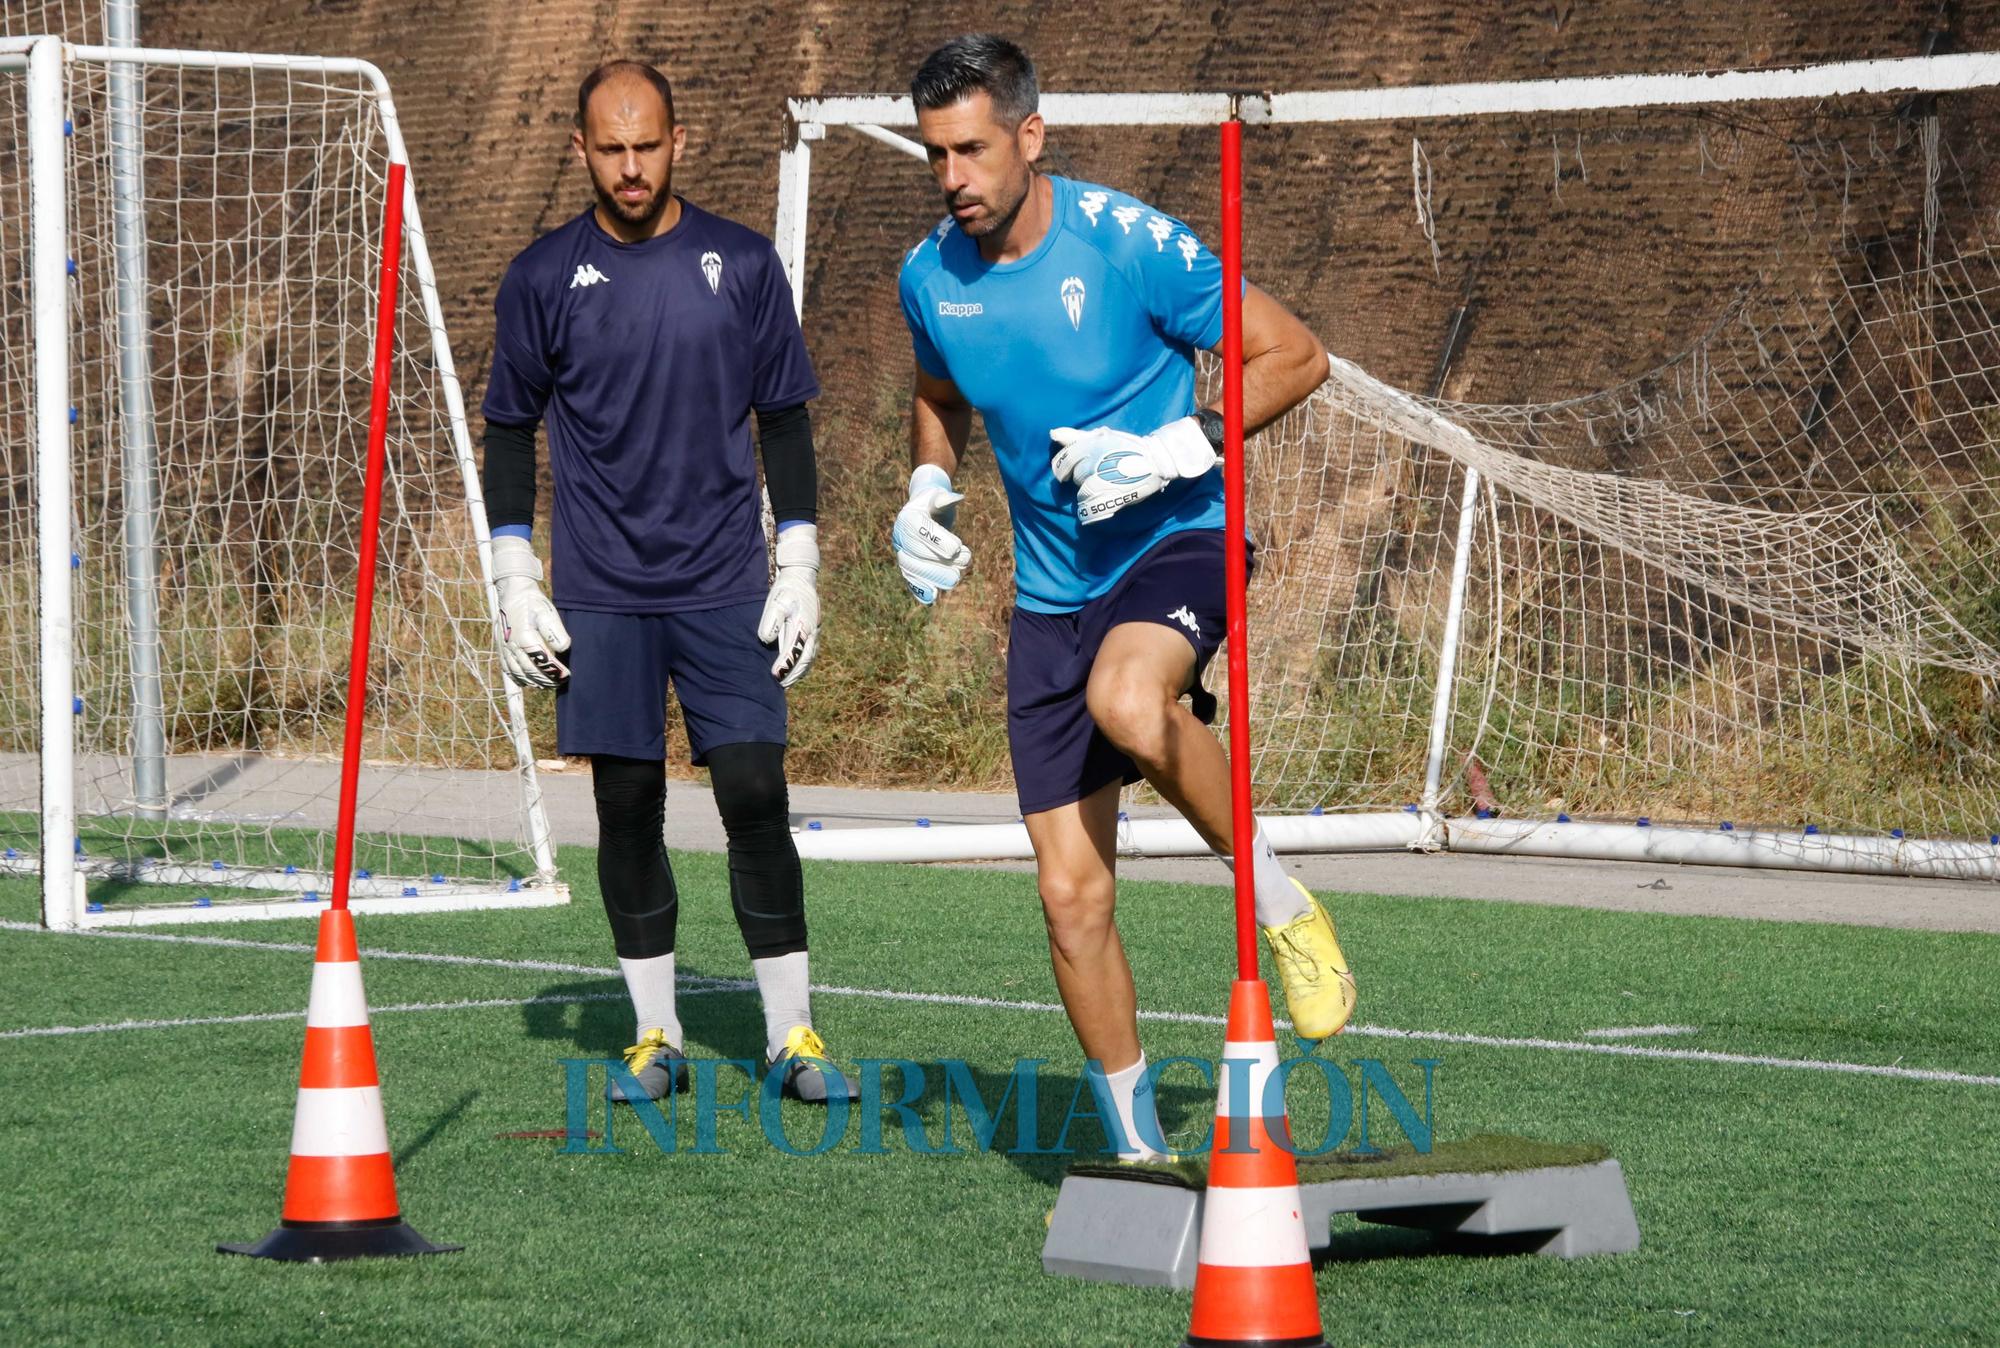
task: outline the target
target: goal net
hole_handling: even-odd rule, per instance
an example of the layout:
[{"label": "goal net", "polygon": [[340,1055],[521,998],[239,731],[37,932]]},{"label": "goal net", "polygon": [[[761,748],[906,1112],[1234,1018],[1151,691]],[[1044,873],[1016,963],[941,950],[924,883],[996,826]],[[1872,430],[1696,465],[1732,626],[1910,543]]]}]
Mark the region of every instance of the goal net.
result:
[{"label": "goal net", "polygon": [[[1993,876],[2000,837],[2000,260],[1999,61],[1950,57],[1785,72],[1276,96],[1245,103],[1246,273],[1306,318],[1338,359],[1326,385],[1249,445],[1250,518],[1259,553],[1248,618],[1258,808],[1319,819],[1286,835],[1306,845],[1387,844]],[[805,302],[843,290],[848,267],[894,272],[892,250],[851,257],[867,203],[902,193],[918,231],[937,208],[923,168],[831,125],[911,126],[901,99],[796,101],[797,138],[779,228],[797,240]],[[1058,170],[1134,192],[1215,238],[1214,131],[1226,98],[1097,95],[1045,99]],[[838,190],[839,232],[802,206]],[[833,158],[844,182],[800,165]]]},{"label": "goal net", "polygon": [[[295,914],[328,894],[355,591],[387,166],[405,159],[385,83],[365,62],[286,58],[62,48],[55,88],[36,105],[25,40],[0,44],[0,469],[6,493],[0,528],[0,874],[77,870],[83,884],[45,897],[51,924]],[[359,809],[355,905],[390,910],[560,902],[520,698],[499,673],[486,572],[487,536],[459,393],[412,193],[408,194]],[[35,261],[36,230],[61,229],[68,391],[62,408],[37,370],[35,300],[53,280]],[[32,196],[36,129],[56,118],[62,221]],[[68,534],[68,614],[53,614],[41,566],[54,530]],[[48,735],[41,697],[66,681],[73,700],[66,734]],[[63,421],[71,472],[50,484],[47,417]],[[41,789],[52,774],[73,779],[69,793]]]}]

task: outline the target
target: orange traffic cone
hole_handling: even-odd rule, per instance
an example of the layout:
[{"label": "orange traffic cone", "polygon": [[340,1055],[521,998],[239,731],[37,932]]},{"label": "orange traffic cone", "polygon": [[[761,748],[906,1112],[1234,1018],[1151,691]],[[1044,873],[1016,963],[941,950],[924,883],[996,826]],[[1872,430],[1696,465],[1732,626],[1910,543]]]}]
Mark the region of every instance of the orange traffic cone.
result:
[{"label": "orange traffic cone", "polygon": [[[1268,991],[1260,979],[1239,979],[1233,983],[1208,1182],[1203,1204],[1197,1273],[1187,1348],[1213,1348],[1217,1345],[1256,1345],[1260,1348],[1326,1348],[1301,1211],[1295,1157],[1277,1141],[1290,1139],[1282,1098],[1275,1100],[1275,1114],[1263,1115],[1265,1091],[1278,1062]],[[1248,1071],[1248,1091],[1232,1088],[1230,1076]],[[1247,1100],[1248,1116],[1236,1117],[1231,1110]]]},{"label": "orange traffic cone", "polygon": [[399,1211],[352,918],[345,908],[328,908],[322,915],[307,1017],[306,1036],[281,1224],[255,1244],[218,1244],[219,1252],[290,1261],[316,1262],[361,1257],[448,1252],[462,1247],[433,1245],[404,1222]]}]

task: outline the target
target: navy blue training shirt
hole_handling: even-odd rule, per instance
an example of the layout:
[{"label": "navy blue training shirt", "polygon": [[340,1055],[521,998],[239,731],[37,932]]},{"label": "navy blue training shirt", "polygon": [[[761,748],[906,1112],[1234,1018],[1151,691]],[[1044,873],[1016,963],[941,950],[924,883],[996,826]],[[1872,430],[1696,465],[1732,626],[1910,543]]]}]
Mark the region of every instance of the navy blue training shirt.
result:
[{"label": "navy blue training shirt", "polygon": [[617,241],[587,211],[526,247],[511,263],[497,295],[494,361],[482,411],[488,421],[520,426],[546,420],[554,482],[553,597],[559,607],[618,613],[663,613],[713,608],[765,597],[769,575],[749,413],[801,405],[819,393],[779,259],[766,237],[681,200],[682,219],[667,234],[635,244]]}]

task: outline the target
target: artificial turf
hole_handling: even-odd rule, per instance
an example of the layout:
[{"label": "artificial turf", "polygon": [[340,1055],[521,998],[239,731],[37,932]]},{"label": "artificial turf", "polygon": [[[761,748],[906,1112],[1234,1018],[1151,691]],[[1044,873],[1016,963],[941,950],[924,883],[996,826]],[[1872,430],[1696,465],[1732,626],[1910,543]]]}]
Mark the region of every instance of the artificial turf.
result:
[{"label": "artificial turf", "polygon": [[[883,1155],[864,1152],[859,1117],[824,1155],[787,1156],[750,1119],[719,1113],[714,1154],[664,1153],[621,1117],[615,1155],[563,1153],[566,1060],[611,1057],[631,1036],[585,849],[563,852],[577,901],[567,909],[359,919],[363,949],[582,966],[537,970],[363,955],[404,1213],[426,1236],[467,1246],[447,1257],[293,1267],[216,1256],[214,1241],[256,1239],[277,1220],[311,961],[302,951],[0,930],[0,1031],[267,1014],[273,1019],[0,1038],[0,1342],[497,1342],[1174,1344],[1188,1326],[1189,1294],[1050,1279],[1038,1268],[1044,1218],[1070,1157],[1005,1152],[1020,1130],[1005,1123],[991,1152],[965,1148],[966,1118],[952,1107],[960,1155],[913,1153],[893,1115],[882,1125]],[[1362,984],[1359,1026],[1321,1051],[1358,1082],[1352,1060],[1375,1057],[1420,1102],[1419,1058],[1437,1059],[1431,1108],[1441,1146],[1499,1132],[1554,1143],[1601,1141],[1623,1164],[1644,1236],[1636,1254],[1574,1261],[1439,1255],[1423,1234],[1342,1224],[1316,1278],[1333,1343],[1984,1342],[1999,1324],[2000,1080],[1921,1080],[1825,1070],[1849,1062],[2000,1077],[1995,937],[1438,901],[1337,896],[1332,904]],[[817,1019],[836,1057],[964,1061],[992,1102],[1018,1060],[1043,1059],[1038,1144],[1061,1128],[1080,1068],[1055,993],[1032,882],[1009,872],[810,864]],[[1147,1011],[1183,1014],[1143,1026],[1148,1056],[1216,1057],[1231,960],[1225,889],[1152,883],[1122,889],[1121,920]],[[756,1058],[763,1045],[755,995],[722,981],[748,975],[718,856],[678,855],[687,1050],[699,1058]],[[1169,1137],[1191,1143],[1207,1130],[1213,1102],[1193,1070],[1179,1069],[1160,1088]],[[1324,1080],[1301,1072],[1291,1099],[1294,1134],[1320,1140],[1329,1114]],[[171,931],[276,946],[310,941],[309,921]],[[1665,1024],[1696,1033],[1579,1049],[1589,1029]],[[0,919],[33,921],[32,884],[0,880]],[[1824,1063],[1822,1067],[1636,1056],[1655,1049]],[[796,1147],[813,1144],[821,1116],[789,1103],[782,1116]],[[934,1144],[947,1117],[934,1084],[917,1113]],[[744,1094],[741,1074],[722,1070],[724,1100]],[[1526,1043],[1398,1037],[1411,1030]],[[593,1077],[589,1129],[605,1127]]]}]

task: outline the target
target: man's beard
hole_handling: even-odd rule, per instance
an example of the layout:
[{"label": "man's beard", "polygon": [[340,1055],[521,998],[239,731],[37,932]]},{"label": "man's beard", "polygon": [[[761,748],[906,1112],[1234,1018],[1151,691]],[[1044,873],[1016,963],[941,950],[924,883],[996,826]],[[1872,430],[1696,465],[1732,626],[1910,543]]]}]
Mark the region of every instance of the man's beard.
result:
[{"label": "man's beard", "polygon": [[[1004,212],[989,212],[984,218],[969,225],[961,223],[960,228],[968,237],[981,238],[1004,231],[1011,225],[1024,205],[1033,186],[1033,180],[1030,176],[1027,186]],[[952,203],[947,198],[947,209]]]},{"label": "man's beard", "polygon": [[671,177],[651,196],[641,203],[627,204],[615,195],[615,187],[609,190],[593,176],[593,186],[598,203],[613,218],[627,225],[644,228],[657,221],[671,199]]}]

